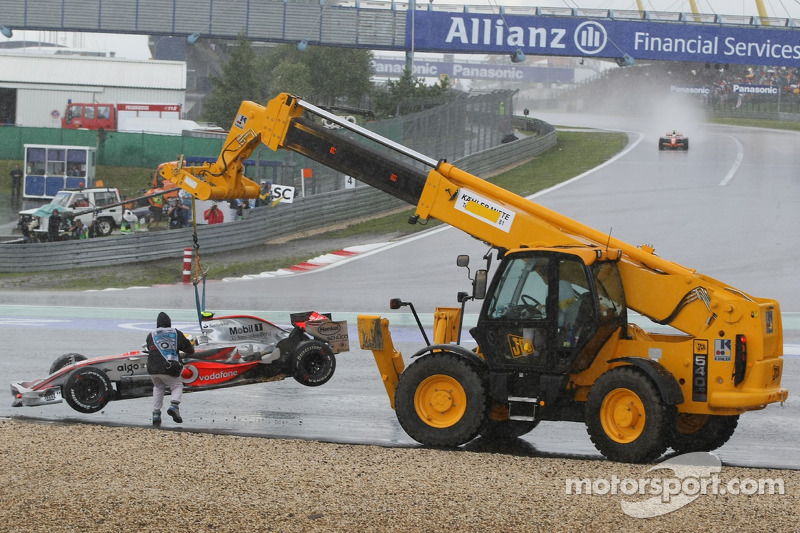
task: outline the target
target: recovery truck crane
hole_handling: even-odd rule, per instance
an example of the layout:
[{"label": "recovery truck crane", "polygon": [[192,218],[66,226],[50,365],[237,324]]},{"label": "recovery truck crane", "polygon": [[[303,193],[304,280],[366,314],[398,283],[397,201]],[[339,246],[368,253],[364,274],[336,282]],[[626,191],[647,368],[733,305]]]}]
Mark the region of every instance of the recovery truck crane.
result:
[{"label": "recovery truck crane", "polygon": [[[218,161],[197,167],[166,165],[161,175],[201,199],[254,198],[260,187],[242,175],[242,162],[262,143],[274,150],[290,149],[417,206],[410,223],[435,218],[462,230],[495,248],[500,261],[489,284],[485,268],[474,273],[472,294],[460,293],[461,308],[436,308],[433,343],[415,353],[408,368],[392,343],[388,319],[372,315],[358,316],[361,348],[372,350],[400,426],[416,441],[430,446],[459,446],[477,437],[517,437],[531,431],[542,419],[585,422],[590,439],[606,458],[624,462],[650,462],[671,448],[678,453],[713,450],[725,443],[734,432],[740,414],[786,400],[789,392],[781,386],[783,340],[779,302],[754,296],[656,255],[652,246],[632,246],[492,184],[441,160],[431,159],[284,92],[264,106],[243,101]],[[470,331],[478,346],[473,351],[459,344],[464,301],[484,299],[476,325]],[[648,331],[628,320],[629,308],[659,324],[672,326],[674,333]],[[320,117],[349,131],[344,135],[321,126]],[[393,299],[392,308],[410,304]]]}]

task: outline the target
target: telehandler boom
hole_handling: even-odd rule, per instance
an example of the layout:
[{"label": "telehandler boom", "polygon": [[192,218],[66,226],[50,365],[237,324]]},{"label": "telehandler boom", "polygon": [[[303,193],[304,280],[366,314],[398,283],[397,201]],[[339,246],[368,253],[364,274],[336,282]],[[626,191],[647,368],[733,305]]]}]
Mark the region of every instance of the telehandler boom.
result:
[{"label": "telehandler boom", "polygon": [[[262,142],[274,150],[290,149],[417,206],[410,223],[434,218],[454,226],[497,249],[500,262],[487,289],[487,270],[476,271],[471,295],[461,295],[462,308],[437,308],[433,343],[419,350],[407,368],[392,343],[387,318],[360,315],[359,334],[362,348],[372,350],[398,420],[410,437],[429,446],[459,446],[480,435],[489,438],[514,438],[529,432],[542,420],[583,421],[596,448],[611,461],[650,462],[670,448],[679,453],[713,450],[725,443],[734,432],[740,414],[786,400],[789,391],[781,387],[783,338],[779,305],[774,300],[755,297],[681,265],[658,257],[650,246],[632,246],[492,184],[443,161],[429,158],[284,92],[264,106],[243,101],[218,161],[201,167],[165,166],[161,175],[201,199],[255,198],[260,188],[242,175],[242,163]],[[463,304],[472,299],[484,299],[476,326],[469,331],[478,345],[474,351],[459,344]],[[628,309],[675,329],[675,333],[650,332],[628,321]],[[320,124],[321,117],[349,131],[349,135],[332,131]],[[393,307],[409,304],[393,299]]]}]

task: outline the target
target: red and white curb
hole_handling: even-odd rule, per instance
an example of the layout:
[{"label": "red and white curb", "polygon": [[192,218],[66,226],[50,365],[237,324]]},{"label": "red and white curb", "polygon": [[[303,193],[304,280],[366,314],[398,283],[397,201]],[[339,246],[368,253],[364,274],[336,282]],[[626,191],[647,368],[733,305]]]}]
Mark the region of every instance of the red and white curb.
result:
[{"label": "red and white curb", "polygon": [[[327,267],[385,247],[394,243],[384,242],[350,247],[317,257],[287,268],[274,271],[262,272],[258,274],[224,278],[220,281],[226,282],[261,279],[293,275],[305,273]],[[133,287],[121,288],[91,289],[84,292],[105,292],[135,289],[146,289],[152,287],[140,286],[131,286]]]},{"label": "red and white curb", "polygon": [[309,272],[333,265],[360,255],[389,245],[391,243],[376,243],[350,247],[316,257],[287,268],[250,275],[232,278],[222,278],[223,282],[253,279],[259,279],[288,276]]}]

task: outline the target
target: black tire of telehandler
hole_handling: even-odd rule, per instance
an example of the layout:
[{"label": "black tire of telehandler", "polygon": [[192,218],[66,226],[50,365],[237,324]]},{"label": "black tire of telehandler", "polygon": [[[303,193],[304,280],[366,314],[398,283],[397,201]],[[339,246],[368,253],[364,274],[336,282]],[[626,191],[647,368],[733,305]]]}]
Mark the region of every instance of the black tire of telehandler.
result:
[{"label": "black tire of telehandler", "polygon": [[498,421],[489,419],[480,433],[481,437],[488,440],[497,441],[507,441],[516,439],[532,431],[538,425],[539,421],[530,421],[510,420]]},{"label": "black tire of telehandler", "polygon": [[400,375],[395,394],[395,407],[398,420],[405,431],[412,439],[429,446],[444,447],[457,447],[476,438],[488,415],[487,387],[482,376],[472,363],[454,354],[441,352],[423,356],[406,368]]},{"label": "black tire of telehandler", "polygon": [[292,360],[293,378],[300,384],[311,387],[319,386],[328,382],[333,375],[336,367],[335,355],[329,345],[319,340],[315,339],[301,342],[297,347]]},{"label": "black tire of telehandler", "polygon": [[[628,463],[644,463],[653,461],[664,453],[669,445],[670,425],[674,419],[675,408],[665,404],[655,384],[643,373],[631,366],[624,366],[611,369],[599,377],[592,387],[587,400],[586,411],[586,419],[587,431],[596,448],[609,460]],[[631,420],[644,418],[644,427],[625,427],[620,424],[615,427],[617,409],[624,407],[629,404],[632,416]],[[619,433],[614,439],[608,432],[615,430]]]},{"label": "black tire of telehandler", "polygon": [[68,353],[58,357],[52,364],[49,370],[49,374],[52,374],[65,367],[87,359],[88,358],[78,353]]},{"label": "black tire of telehandler", "polygon": [[63,398],[69,406],[81,413],[92,413],[102,410],[113,397],[115,393],[111,382],[105,372],[95,366],[86,366],[76,369],[71,373],[63,387]]},{"label": "black tire of telehandler", "polygon": [[677,414],[672,430],[670,447],[678,454],[694,452],[709,452],[720,447],[728,441],[733,434],[738,424],[738,415],[729,416]]}]

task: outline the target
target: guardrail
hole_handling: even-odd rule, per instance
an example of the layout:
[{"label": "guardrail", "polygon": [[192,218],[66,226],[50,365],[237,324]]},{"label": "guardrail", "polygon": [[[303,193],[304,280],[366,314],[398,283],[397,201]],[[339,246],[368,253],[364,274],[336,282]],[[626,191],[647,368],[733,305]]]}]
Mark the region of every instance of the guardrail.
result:
[{"label": "guardrail", "polygon": [[[380,215],[395,209],[410,205],[372,187],[360,186],[353,189],[341,190],[295,199],[293,204],[279,204],[273,207],[262,207],[245,211],[245,219],[214,225],[202,225],[198,227],[198,239],[203,253],[212,253],[234,250],[260,245],[269,240],[319,229],[326,225],[333,225]],[[193,246],[191,227],[154,232],[143,232],[92,239],[64,241],[50,243],[0,244],[0,272],[7,273],[29,271],[52,271],[126,264],[174,257],[177,266],[185,248]],[[557,139],[554,127],[540,120],[515,118],[515,127],[535,134],[465,157],[455,162],[461,168],[473,174],[487,176],[500,169],[519,164],[536,156],[554,145]]]}]

